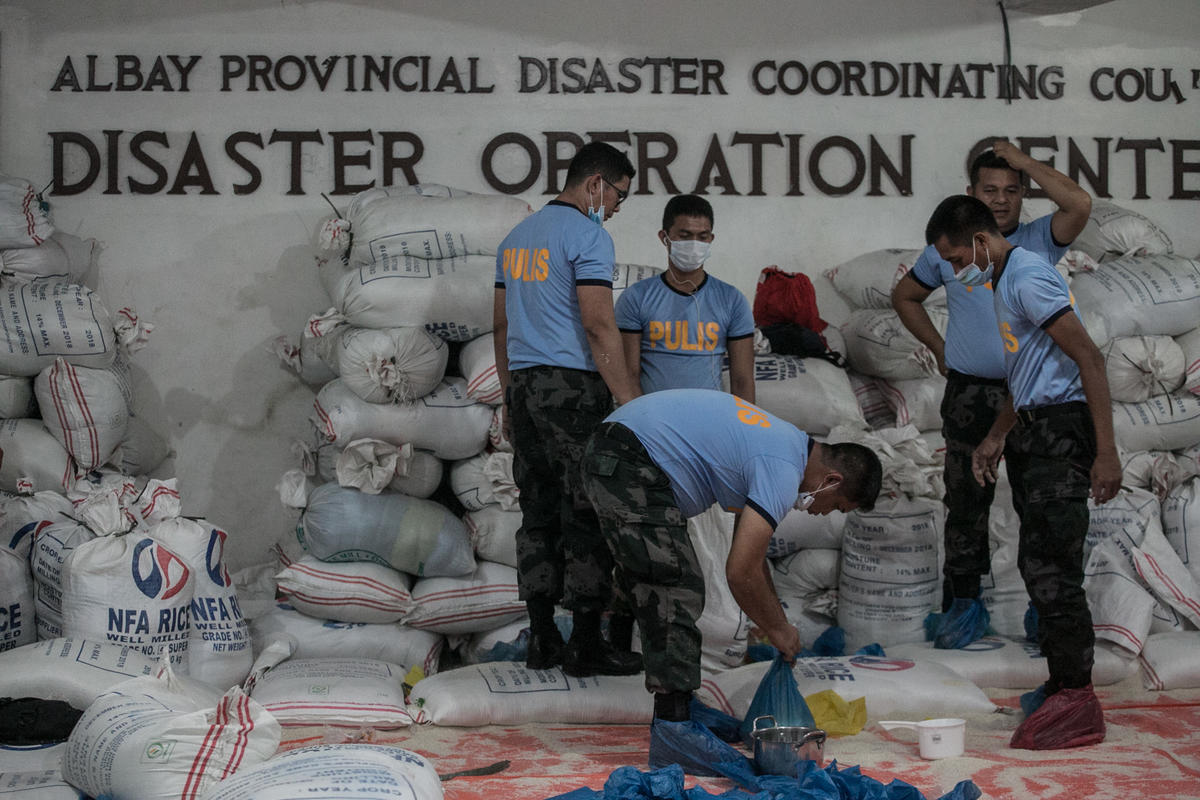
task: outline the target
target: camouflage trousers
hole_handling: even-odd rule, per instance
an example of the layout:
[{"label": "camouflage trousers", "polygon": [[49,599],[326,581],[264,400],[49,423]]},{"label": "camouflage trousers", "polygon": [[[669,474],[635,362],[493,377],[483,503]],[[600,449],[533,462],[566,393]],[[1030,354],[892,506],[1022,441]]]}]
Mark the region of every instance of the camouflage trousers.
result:
[{"label": "camouflage trousers", "polygon": [[640,632],[647,690],[654,691],[690,691],[700,686],[701,638],[697,625],[705,604],[704,578],[688,531],[687,521],[676,504],[668,477],[652,460],[635,435],[619,423],[603,423],[590,440],[582,460],[585,488],[598,514],[603,534],[614,560],[617,588],[632,608]]},{"label": "camouflage trousers", "polygon": [[612,588],[612,560],[600,534],[599,523],[583,489],[579,465],[589,436],[612,409],[611,393],[598,373],[546,366],[511,371],[506,397],[514,448],[513,472],[524,522],[516,535],[518,582],[521,599],[545,598],[574,611],[603,611],[609,607]]},{"label": "camouflage trousers", "polygon": [[947,609],[954,596],[973,597],[978,594],[982,576],[990,573],[990,554],[988,528],[989,512],[995,496],[995,484],[989,483],[981,487],[971,473],[972,452],[986,436],[1008,396],[1004,381],[978,378],[953,371],[949,374],[941,406],[945,452],[944,472],[946,517],[944,529],[944,585],[943,610]]},{"label": "camouflage trousers", "polygon": [[1087,404],[1081,402],[1038,408],[1036,419],[1020,421],[1009,434],[1007,457],[1015,507],[1021,520],[1018,565],[1038,618],[1037,638],[1043,655],[1047,658],[1051,687],[1077,688],[1090,682],[1094,655],[1094,632],[1083,586],[1084,572],[1083,554],[1089,521],[1087,499],[1090,486],[1090,470],[1096,454],[1095,434]]}]

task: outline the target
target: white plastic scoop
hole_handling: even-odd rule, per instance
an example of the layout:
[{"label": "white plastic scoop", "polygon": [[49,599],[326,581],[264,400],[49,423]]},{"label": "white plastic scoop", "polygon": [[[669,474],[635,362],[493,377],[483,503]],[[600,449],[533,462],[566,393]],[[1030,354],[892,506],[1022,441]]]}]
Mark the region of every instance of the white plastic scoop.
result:
[{"label": "white plastic scoop", "polygon": [[912,721],[879,721],[879,725],[889,731],[899,728],[915,730],[917,733],[920,757],[930,760],[964,755],[965,720],[958,718],[941,718],[916,722]]}]

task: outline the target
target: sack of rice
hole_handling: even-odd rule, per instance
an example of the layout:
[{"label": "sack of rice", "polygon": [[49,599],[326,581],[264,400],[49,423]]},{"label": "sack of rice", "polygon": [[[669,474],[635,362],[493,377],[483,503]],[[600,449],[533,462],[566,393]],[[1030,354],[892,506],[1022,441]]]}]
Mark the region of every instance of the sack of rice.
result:
[{"label": "sack of rice", "polygon": [[1081,318],[1100,318],[1108,339],[1141,335],[1182,335],[1195,328],[1200,317],[1200,261],[1167,254],[1125,257],[1105,262],[1096,270],[1076,275],[1071,284],[1071,291],[1076,301]]},{"label": "sack of rice", "polygon": [[1103,350],[1106,372],[1112,400],[1122,402],[1143,402],[1152,396],[1174,392],[1183,385],[1185,366],[1183,349],[1171,336],[1135,336],[1112,339]]},{"label": "sack of rice", "polygon": [[107,463],[126,436],[130,417],[129,407],[131,400],[130,376],[126,360],[118,357],[109,367],[95,368],[73,365],[60,357],[39,373],[33,385],[46,428],[60,441],[82,472],[90,471]]},{"label": "sack of rice", "polygon": [[433,501],[388,492],[372,495],[331,483],[316,488],[311,494],[297,531],[306,550],[322,561],[374,561],[417,576],[455,576],[469,574],[476,566],[468,533],[460,520],[442,505]]},{"label": "sack of rice", "polygon": [[[910,270],[924,251],[917,249],[890,248],[868,252],[823,272],[834,288],[854,309],[891,309],[891,290]],[[927,304],[945,306],[945,287],[939,287],[926,300]]]},{"label": "sack of rice", "polygon": [[20,282],[41,278],[53,277],[74,283],[83,283],[95,263],[95,258],[99,248],[96,239],[83,239],[60,231],[56,231],[38,246],[0,250],[0,275],[5,281]]},{"label": "sack of rice", "polygon": [[[842,423],[866,425],[845,371],[823,359],[771,354],[754,358],[756,404],[811,434],[821,435]],[[724,373],[723,382],[728,390],[728,373]]]},{"label": "sack of rice", "polygon": [[316,351],[323,362],[332,365],[346,386],[365,400],[372,403],[410,402],[433,391],[443,379],[449,355],[449,347],[445,341],[418,327],[394,327],[382,329],[359,328],[350,326],[335,336],[327,336],[316,340]]},{"label": "sack of rice", "polygon": [[101,369],[111,365],[116,355],[116,338],[113,319],[96,294],[86,287],[51,278],[0,287],[0,299],[7,311],[0,319],[0,374],[30,376],[36,375],[60,357],[73,364]]},{"label": "sack of rice", "polygon": [[1144,216],[1101,199],[1093,199],[1088,222],[1072,244],[1073,248],[1082,251],[1099,262],[1123,256],[1142,256],[1174,252],[1171,240],[1164,230]]},{"label": "sack of rice", "polygon": [[[928,348],[922,344],[903,326],[894,310],[889,309],[853,310],[848,319],[840,328],[846,343],[845,359],[851,368],[865,375],[893,379],[931,378],[938,373],[936,358]],[[944,335],[948,319],[947,312],[932,306],[927,311],[935,327]]]},{"label": "sack of rice", "polygon": [[28,180],[0,175],[0,249],[37,247],[51,237],[55,231],[38,191]]}]

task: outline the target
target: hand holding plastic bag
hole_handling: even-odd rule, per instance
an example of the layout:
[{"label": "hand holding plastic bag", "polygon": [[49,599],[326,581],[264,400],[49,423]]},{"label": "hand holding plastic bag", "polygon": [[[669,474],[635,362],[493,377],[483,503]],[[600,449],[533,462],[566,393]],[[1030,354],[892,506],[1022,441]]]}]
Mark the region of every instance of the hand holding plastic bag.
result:
[{"label": "hand holding plastic bag", "polygon": [[765,715],[773,716],[776,726],[816,728],[812,713],[798,687],[791,664],[779,654],[772,662],[758,687],[740,728],[743,741],[748,745],[752,744],[751,732],[755,718]]}]

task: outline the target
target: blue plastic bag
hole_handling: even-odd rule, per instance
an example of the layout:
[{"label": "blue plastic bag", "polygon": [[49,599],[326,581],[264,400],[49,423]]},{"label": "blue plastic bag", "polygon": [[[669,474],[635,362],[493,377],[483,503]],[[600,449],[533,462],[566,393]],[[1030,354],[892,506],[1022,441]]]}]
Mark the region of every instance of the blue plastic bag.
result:
[{"label": "blue plastic bag", "polygon": [[722,774],[715,769],[715,765],[724,762],[748,761],[745,756],[718,738],[707,728],[693,720],[675,722],[654,718],[651,724],[651,731],[648,762],[651,769],[657,769],[673,765],[679,766],[685,773],[699,776],[718,777]]},{"label": "blue plastic bag", "polygon": [[1023,626],[1026,638],[1029,642],[1038,642],[1038,637],[1037,633],[1038,627],[1038,612],[1030,601],[1023,619]]},{"label": "blue plastic bag", "polygon": [[980,598],[955,598],[949,610],[943,613],[933,613],[927,616],[924,622],[927,641],[933,641],[936,649],[961,649],[986,635],[991,617]]},{"label": "blue plastic bag", "polygon": [[747,714],[740,727],[741,738],[748,746],[753,744],[751,733],[756,718],[765,715],[773,717],[775,726],[816,727],[812,713],[798,687],[792,665],[777,654],[759,685],[749,707]]},{"label": "blue plastic bag", "polygon": [[725,742],[741,742],[740,726],[741,720],[709,706],[693,697],[689,706],[690,719],[707,728],[718,738]]}]

